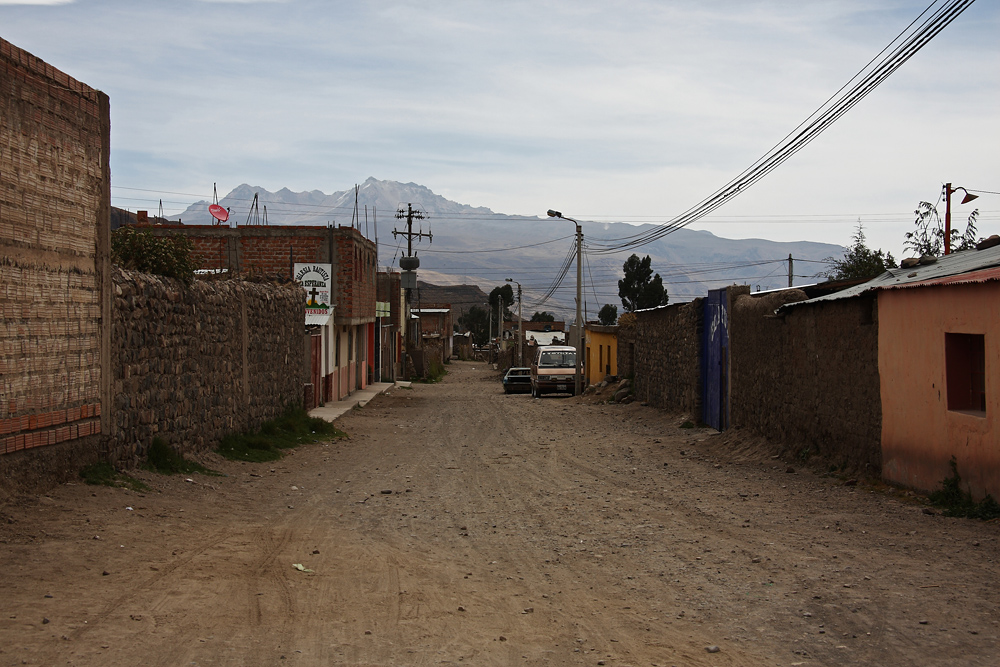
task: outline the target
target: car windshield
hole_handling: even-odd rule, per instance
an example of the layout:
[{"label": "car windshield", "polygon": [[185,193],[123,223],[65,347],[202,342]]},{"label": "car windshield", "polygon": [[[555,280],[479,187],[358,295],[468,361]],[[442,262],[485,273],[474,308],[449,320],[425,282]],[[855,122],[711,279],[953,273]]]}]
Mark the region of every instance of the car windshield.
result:
[{"label": "car windshield", "polygon": [[576,363],[575,357],[576,355],[575,351],[545,351],[540,354],[538,366],[543,367],[566,368],[574,368]]}]

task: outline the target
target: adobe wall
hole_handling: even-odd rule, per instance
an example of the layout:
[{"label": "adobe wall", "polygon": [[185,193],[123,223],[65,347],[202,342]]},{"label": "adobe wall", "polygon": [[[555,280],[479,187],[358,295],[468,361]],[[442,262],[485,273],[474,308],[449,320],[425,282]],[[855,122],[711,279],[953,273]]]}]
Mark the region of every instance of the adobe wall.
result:
[{"label": "adobe wall", "polygon": [[795,456],[819,455],[833,463],[878,476],[880,468],[881,405],[880,398],[877,309],[874,297],[862,297],[805,305],[788,310],[782,318],[772,315],[781,304],[806,299],[802,290],[787,290],[758,297],[744,294],[736,299],[730,317],[731,377],[731,425],[746,428],[786,447],[785,452]]},{"label": "adobe wall", "polygon": [[[102,286],[109,285],[108,269],[110,197],[110,121],[108,97],[0,38],[0,315],[0,455],[0,478],[8,488],[41,476],[54,476],[58,481],[77,471],[77,463],[96,460],[100,440],[103,390],[100,358],[109,338],[102,328]],[[25,451],[44,446],[48,451],[28,457]]]},{"label": "adobe wall", "polygon": [[635,313],[634,325],[628,317],[618,330],[618,371],[620,376],[632,378],[634,394],[637,400],[671,412],[688,414],[699,420],[701,415],[701,375],[700,368],[703,313],[702,298],[689,302]]},{"label": "adobe wall", "polygon": [[279,415],[287,404],[301,404],[303,385],[303,330],[305,294],[299,286],[237,281],[194,281],[189,288],[174,280],[114,269],[113,350],[112,365],[114,422],[109,439],[109,459],[118,466],[129,466],[139,461],[155,435],[185,454],[213,447],[228,433],[254,429],[265,421]]}]

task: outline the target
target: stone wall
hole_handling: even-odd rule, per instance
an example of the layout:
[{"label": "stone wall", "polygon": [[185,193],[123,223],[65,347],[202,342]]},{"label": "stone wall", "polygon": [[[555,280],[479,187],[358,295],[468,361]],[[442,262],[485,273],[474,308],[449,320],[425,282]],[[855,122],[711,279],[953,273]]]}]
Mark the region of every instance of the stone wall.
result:
[{"label": "stone wall", "polygon": [[20,485],[25,479],[49,476],[60,480],[75,472],[77,463],[97,459],[101,429],[103,381],[100,362],[108,337],[102,326],[103,288],[111,283],[108,270],[110,191],[110,114],[108,97],[0,38],[0,348],[0,455],[0,474],[6,486]]},{"label": "stone wall", "polygon": [[113,379],[113,425],[109,439],[108,458],[118,466],[132,465],[141,458],[155,435],[185,454],[214,447],[225,434],[254,428],[280,414],[287,404],[301,404],[303,385],[303,331],[305,294],[299,286],[239,281],[193,282],[189,288],[174,280],[114,269],[113,354],[110,365]]},{"label": "stone wall", "polygon": [[689,303],[672,305],[634,313],[634,323],[631,317],[625,317],[618,331],[618,376],[632,377],[635,399],[668,411],[687,414],[697,419],[701,417],[701,346],[703,315],[702,302],[700,298]]},{"label": "stone wall", "polygon": [[876,298],[862,297],[805,305],[787,309],[780,318],[773,312],[784,303],[805,300],[805,294],[797,289],[757,297],[746,295],[737,298],[730,317],[732,425],[746,428],[786,446],[788,453],[804,457],[816,454],[836,464],[877,475],[880,469],[881,405],[878,365],[878,335]]}]

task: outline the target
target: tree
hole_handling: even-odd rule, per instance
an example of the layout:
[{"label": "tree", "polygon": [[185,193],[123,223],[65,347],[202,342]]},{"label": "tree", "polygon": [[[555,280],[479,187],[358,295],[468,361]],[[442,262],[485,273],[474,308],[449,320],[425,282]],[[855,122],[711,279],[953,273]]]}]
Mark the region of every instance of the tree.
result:
[{"label": "tree", "polygon": [[609,326],[617,323],[618,315],[617,307],[612,304],[606,304],[598,311],[598,318],[601,325]]},{"label": "tree", "polygon": [[627,259],[623,265],[624,278],[618,281],[619,293],[625,311],[630,312],[668,304],[668,294],[662,284],[662,280],[659,274],[653,274],[650,255],[642,259],[634,254]]},{"label": "tree", "polygon": [[[944,245],[945,232],[943,223],[935,205],[922,200],[915,211],[915,230],[905,234],[904,246],[914,252],[916,256],[931,255],[936,256],[942,254]],[[975,248],[977,241],[977,233],[976,224],[979,214],[979,209],[974,209],[967,219],[965,232],[961,233],[953,226],[951,230],[950,246],[953,251],[961,251]]]},{"label": "tree", "polygon": [[111,235],[111,253],[112,261],[124,269],[159,275],[177,279],[187,284],[191,282],[198,264],[192,254],[194,245],[188,238],[178,234],[171,234],[164,236],[155,236],[148,230],[125,226],[114,231]]},{"label": "tree", "polygon": [[488,330],[489,326],[489,319],[490,315],[487,309],[474,305],[460,316],[458,320],[459,324],[472,333],[474,343],[478,345],[483,345],[487,343],[489,334]]},{"label": "tree", "polygon": [[542,311],[540,312],[536,311],[531,317],[530,322],[555,322],[555,315],[547,311]]},{"label": "tree", "polygon": [[502,315],[504,320],[512,320],[509,308],[514,302],[514,295],[511,285],[505,284],[506,285],[496,287],[492,290],[489,296],[489,303],[494,314],[497,310],[498,304],[502,302]]},{"label": "tree", "polygon": [[846,249],[844,256],[840,260],[829,256],[826,260],[831,262],[831,269],[824,274],[829,278],[836,280],[867,279],[880,275],[890,268],[896,268],[897,264],[891,254],[880,249],[872,250],[867,247],[862,224],[859,219],[856,231],[852,239],[852,245]]}]

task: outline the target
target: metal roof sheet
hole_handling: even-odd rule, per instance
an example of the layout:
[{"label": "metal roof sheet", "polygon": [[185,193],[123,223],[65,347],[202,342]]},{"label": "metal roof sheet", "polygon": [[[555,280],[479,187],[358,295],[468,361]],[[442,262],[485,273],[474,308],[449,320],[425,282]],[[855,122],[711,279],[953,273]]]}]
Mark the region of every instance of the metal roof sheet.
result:
[{"label": "metal roof sheet", "polygon": [[902,289],[927,286],[964,284],[989,282],[993,281],[1000,280],[1000,267],[993,267],[986,269],[978,270],[951,276],[897,285],[883,288],[884,289]]},{"label": "metal roof sheet", "polygon": [[918,286],[918,283],[935,284],[945,284],[934,282],[947,278],[953,278],[955,284],[980,281],[966,279],[965,275],[1000,266],[1000,245],[982,250],[972,250],[955,253],[940,257],[934,263],[908,268],[891,269],[869,281],[841,291],[807,300],[786,304],[778,308],[777,312],[808,304],[852,298],[873,290]]}]

